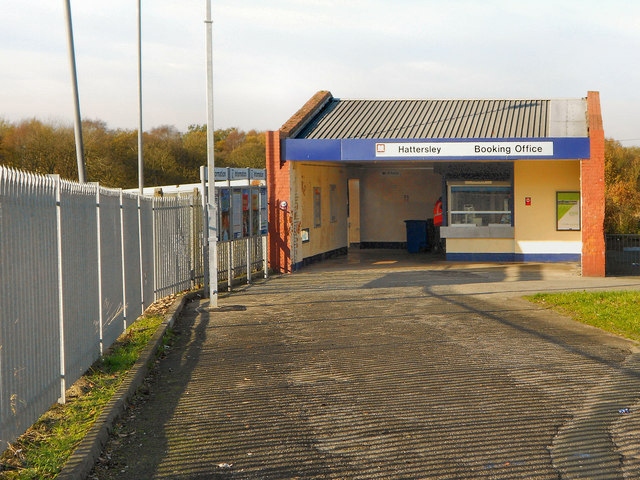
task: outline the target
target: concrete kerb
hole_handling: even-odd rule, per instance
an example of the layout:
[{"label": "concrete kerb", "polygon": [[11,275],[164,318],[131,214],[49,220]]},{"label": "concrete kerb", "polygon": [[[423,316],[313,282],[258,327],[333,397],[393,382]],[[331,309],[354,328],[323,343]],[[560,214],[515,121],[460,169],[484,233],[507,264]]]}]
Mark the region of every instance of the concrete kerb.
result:
[{"label": "concrete kerb", "polygon": [[128,403],[135,394],[147,375],[166,331],[172,326],[187,302],[194,298],[203,294],[202,290],[186,294],[178,298],[165,314],[164,319],[132,368],[127,374],[123,382],[87,434],[69,458],[56,478],[60,480],[83,480],[89,475],[105,445],[115,422],[124,411]]}]

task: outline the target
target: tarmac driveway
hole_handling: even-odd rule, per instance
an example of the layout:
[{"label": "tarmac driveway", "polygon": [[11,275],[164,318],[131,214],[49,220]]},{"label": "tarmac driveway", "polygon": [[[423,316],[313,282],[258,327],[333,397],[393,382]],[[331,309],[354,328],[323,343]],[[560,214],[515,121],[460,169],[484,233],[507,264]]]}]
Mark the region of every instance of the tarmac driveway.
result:
[{"label": "tarmac driveway", "polygon": [[520,299],[522,293],[573,288],[640,288],[640,279],[581,279],[572,266],[517,265],[418,265],[398,259],[351,263],[343,259],[309,267],[293,275],[273,277],[219,300],[220,310],[210,311],[207,301],[191,302],[175,325],[176,340],[163,361],[144,401],[127,415],[116,439],[102,456],[110,459],[110,469],[97,469],[91,478],[224,479],[479,479],[640,478],[640,359],[633,343],[580,324]]}]

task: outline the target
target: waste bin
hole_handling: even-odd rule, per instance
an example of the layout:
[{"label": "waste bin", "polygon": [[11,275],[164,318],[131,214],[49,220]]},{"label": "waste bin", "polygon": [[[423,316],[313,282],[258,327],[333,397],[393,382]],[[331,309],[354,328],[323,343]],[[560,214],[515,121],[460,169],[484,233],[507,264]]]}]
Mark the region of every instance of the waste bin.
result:
[{"label": "waste bin", "polygon": [[427,241],[427,220],[405,220],[407,240],[407,249],[409,253],[417,253],[421,251],[426,250],[428,246]]}]

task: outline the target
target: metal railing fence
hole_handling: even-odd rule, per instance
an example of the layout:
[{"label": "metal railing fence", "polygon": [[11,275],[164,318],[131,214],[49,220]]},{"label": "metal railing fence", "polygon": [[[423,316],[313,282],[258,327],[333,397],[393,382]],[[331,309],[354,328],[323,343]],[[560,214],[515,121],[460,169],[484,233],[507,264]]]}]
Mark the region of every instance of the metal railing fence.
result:
[{"label": "metal railing fence", "polygon": [[0,432],[3,441],[0,447],[3,451],[6,443],[28,428],[38,416],[58,398],[60,390],[60,332],[59,327],[60,307],[56,196],[56,187],[52,179],[1,169],[0,174],[0,293],[2,300],[0,315]]},{"label": "metal railing fence", "polygon": [[[63,180],[56,176],[43,176],[17,171],[0,166],[0,333],[0,451],[32,425],[54,402],[65,402],[65,390],[75,382],[148,306],[159,298],[204,284],[203,239],[203,201],[198,191],[173,197],[149,197],[101,187],[97,184],[80,184]],[[231,285],[239,279],[250,281],[252,272],[265,269],[266,247],[265,237],[257,236],[220,242],[219,281]]]},{"label": "metal railing fence", "polygon": [[606,275],[640,275],[640,235],[626,234],[608,234],[605,236],[606,242],[606,250],[605,254],[606,264]]}]

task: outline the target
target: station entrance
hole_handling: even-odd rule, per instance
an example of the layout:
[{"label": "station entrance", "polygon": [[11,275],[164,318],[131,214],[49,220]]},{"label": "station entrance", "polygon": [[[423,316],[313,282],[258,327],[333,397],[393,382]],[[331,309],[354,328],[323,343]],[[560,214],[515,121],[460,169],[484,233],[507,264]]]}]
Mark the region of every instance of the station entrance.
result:
[{"label": "station entrance", "polygon": [[[267,132],[267,168],[269,199],[269,256],[272,269],[289,273],[307,264],[349,252],[349,248],[406,250],[409,238],[408,222],[433,222],[433,207],[440,199],[443,211],[440,237],[446,240],[446,261],[515,262],[580,262],[583,275],[604,276],[604,139],[597,92],[590,92],[587,98],[556,100],[429,100],[401,101],[336,99],[328,92],[319,92],[277,132]],[[429,243],[417,249],[429,251]]]}]

